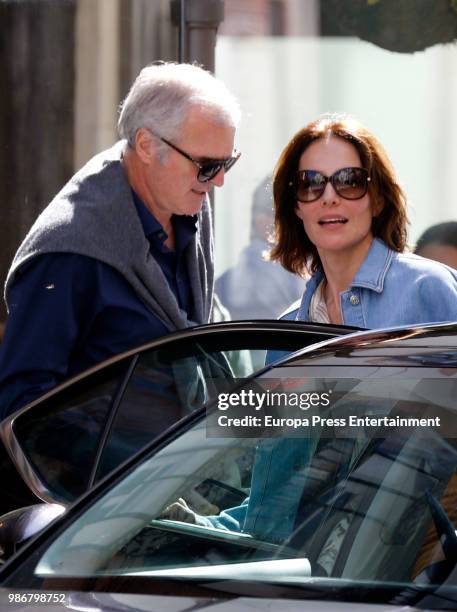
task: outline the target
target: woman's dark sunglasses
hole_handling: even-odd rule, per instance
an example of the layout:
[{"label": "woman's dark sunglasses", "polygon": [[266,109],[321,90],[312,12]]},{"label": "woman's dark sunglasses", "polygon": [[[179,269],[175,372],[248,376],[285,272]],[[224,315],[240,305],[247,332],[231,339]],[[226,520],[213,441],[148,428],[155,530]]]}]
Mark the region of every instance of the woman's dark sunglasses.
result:
[{"label": "woman's dark sunglasses", "polygon": [[234,155],[225,159],[209,159],[206,161],[199,161],[194,158],[164,138],[156,135],[157,139],[158,138],[170,147],[197,166],[198,170],[197,179],[200,182],[205,183],[212,179],[223,169],[225,173],[229,171],[238,160],[241,155],[241,152],[234,151]]},{"label": "woman's dark sunglasses", "polygon": [[301,170],[296,173],[296,182],[290,184],[294,186],[296,199],[304,203],[313,202],[322,196],[329,181],[332,184],[333,188],[338,195],[347,200],[356,200],[362,198],[367,192],[370,179],[368,172],[365,168],[357,167],[340,168],[329,177],[320,172],[315,170]]}]

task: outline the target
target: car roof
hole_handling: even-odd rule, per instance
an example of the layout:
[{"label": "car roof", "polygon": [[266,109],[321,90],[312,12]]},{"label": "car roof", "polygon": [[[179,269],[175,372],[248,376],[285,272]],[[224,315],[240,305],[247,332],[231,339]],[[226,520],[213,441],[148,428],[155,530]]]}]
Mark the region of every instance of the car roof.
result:
[{"label": "car roof", "polygon": [[318,359],[325,361],[330,357],[349,356],[353,359],[357,356],[366,357],[366,352],[374,348],[383,350],[383,355],[387,357],[385,349],[389,348],[389,354],[397,359],[401,355],[406,357],[412,355],[416,357],[427,356],[431,360],[434,355],[446,353],[446,365],[457,367],[457,322],[453,323],[437,323],[422,325],[388,327],[380,329],[359,331],[310,345],[276,361],[263,371],[279,366],[293,363],[297,365],[300,360],[313,360],[313,364],[317,364]]}]

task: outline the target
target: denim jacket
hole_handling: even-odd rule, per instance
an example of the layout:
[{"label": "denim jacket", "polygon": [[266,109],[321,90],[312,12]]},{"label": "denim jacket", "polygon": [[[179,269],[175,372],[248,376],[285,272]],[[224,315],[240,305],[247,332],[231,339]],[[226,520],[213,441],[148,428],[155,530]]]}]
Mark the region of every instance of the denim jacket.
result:
[{"label": "denim jacket", "polygon": [[293,530],[300,500],[306,481],[306,468],[310,463],[318,441],[310,438],[268,438],[260,442],[257,446],[249,496],[241,505],[222,511],[219,515],[199,517],[198,522],[203,525],[235,531],[241,531],[260,538],[279,543],[287,538]]},{"label": "denim jacket", "polygon": [[[399,253],[392,250],[380,239],[374,238],[366,258],[355,276],[350,288],[340,294],[341,311],[344,324],[371,329],[414,324],[457,321],[457,271],[440,263],[409,253]],[[309,308],[312,296],[323,278],[323,273],[321,269],[308,280],[299,308],[293,305],[282,318],[309,321]]]},{"label": "denim jacket", "polygon": [[[350,288],[340,294],[343,322],[348,325],[370,328],[377,328],[412,324],[457,321],[457,271],[442,264],[411,254],[402,254],[391,250],[382,240],[374,239],[366,258],[356,275]],[[206,517],[208,523],[218,527],[239,530],[273,541],[281,541],[293,532],[300,501],[306,484],[307,467],[316,449],[317,440],[310,439],[274,438],[260,442],[257,449],[250,497],[240,506],[225,511],[216,517]],[[311,298],[324,275],[319,271],[308,280],[300,306],[295,302],[281,319],[307,320]]]}]

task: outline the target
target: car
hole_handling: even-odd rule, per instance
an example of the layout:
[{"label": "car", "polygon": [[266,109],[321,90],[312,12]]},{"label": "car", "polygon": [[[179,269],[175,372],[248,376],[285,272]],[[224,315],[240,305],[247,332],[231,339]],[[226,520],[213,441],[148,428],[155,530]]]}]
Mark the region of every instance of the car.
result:
[{"label": "car", "polygon": [[[457,609],[457,504],[457,323],[353,333],[321,342],[281,358],[246,379],[217,384],[215,392],[185,417],[97,483],[5,564],[0,572],[0,601],[11,610],[30,610],[46,599],[50,609],[153,610],[219,609],[366,610],[378,603],[384,609]],[[172,517],[175,510],[182,511],[179,520]]]},{"label": "car", "polygon": [[0,499],[0,560],[4,560],[40,528],[113,469],[158,435],[173,425],[211,395],[217,381],[232,381],[251,374],[263,366],[267,350],[271,360],[280,354],[293,351],[319,341],[351,332],[354,328],[283,321],[238,322],[234,321],[200,326],[165,336],[114,357],[67,381],[4,420],[0,427],[0,472],[2,479],[2,495]]}]

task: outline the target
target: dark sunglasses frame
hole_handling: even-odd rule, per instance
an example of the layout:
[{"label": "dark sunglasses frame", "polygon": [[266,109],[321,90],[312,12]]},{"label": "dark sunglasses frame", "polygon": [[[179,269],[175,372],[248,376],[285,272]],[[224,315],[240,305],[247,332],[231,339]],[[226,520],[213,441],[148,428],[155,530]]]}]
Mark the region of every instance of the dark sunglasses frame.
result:
[{"label": "dark sunglasses frame", "polygon": [[[327,176],[316,170],[303,170],[297,171],[295,183],[291,181],[290,185],[294,187],[295,191],[295,196],[297,200],[303,203],[310,203],[315,201],[322,196],[329,181],[333,188],[338,195],[344,199],[351,200],[358,200],[365,196],[368,190],[368,185],[371,179],[368,175],[368,170],[361,167],[346,167],[336,170],[331,176]],[[312,173],[314,177],[318,176],[323,179],[319,185],[319,190],[314,190],[317,196],[310,199],[304,200],[299,197],[299,188],[300,180],[303,180],[305,175]],[[360,185],[363,191],[354,197],[348,197],[344,190],[351,187],[351,184],[339,183],[338,181],[342,173],[355,170],[362,178]]]},{"label": "dark sunglasses frame", "polygon": [[155,135],[159,139],[195,165],[198,168],[197,181],[204,183],[213,179],[223,168],[225,173],[229,171],[241,156],[241,152],[235,150],[233,156],[225,159],[209,159],[205,162],[199,161],[188,154],[172,143],[161,136]]}]

